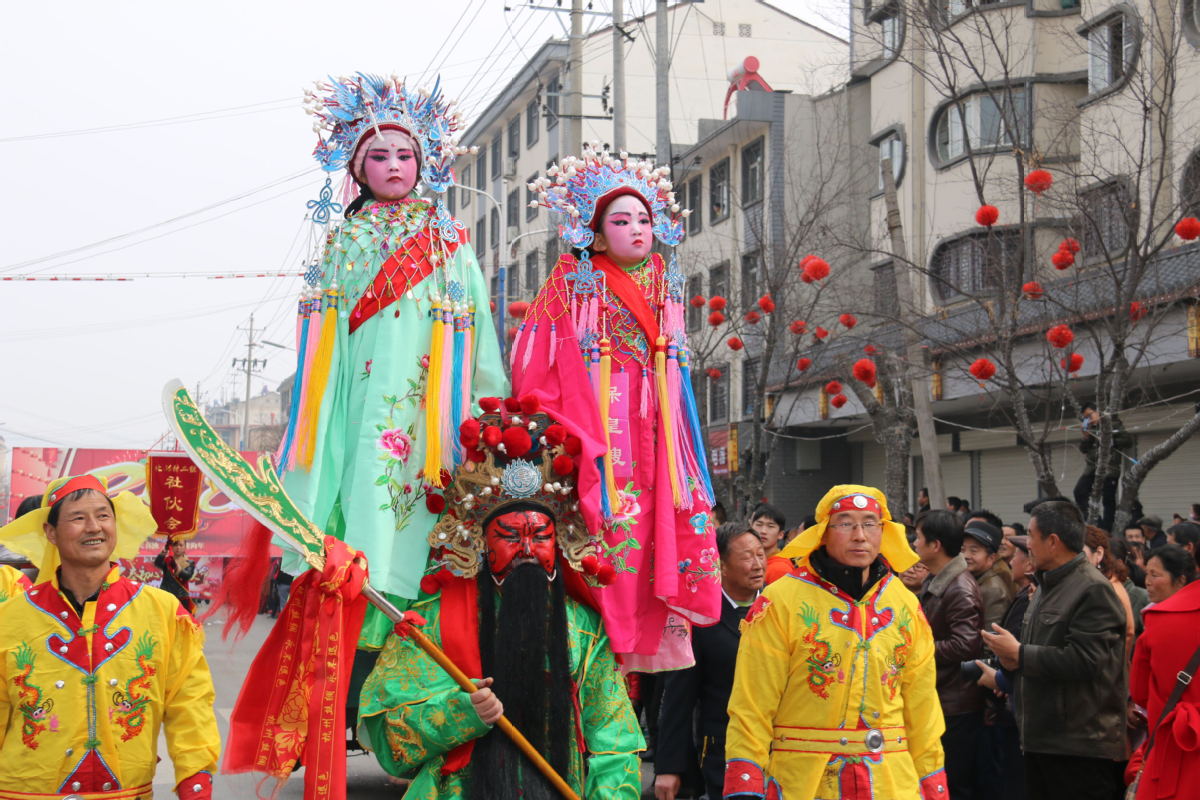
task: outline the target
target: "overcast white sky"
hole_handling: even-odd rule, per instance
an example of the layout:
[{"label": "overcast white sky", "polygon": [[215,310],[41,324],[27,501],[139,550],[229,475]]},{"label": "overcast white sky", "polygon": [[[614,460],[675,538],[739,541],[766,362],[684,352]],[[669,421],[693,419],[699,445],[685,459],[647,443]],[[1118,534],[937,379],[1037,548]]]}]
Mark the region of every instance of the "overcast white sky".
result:
[{"label": "overcast white sky", "polygon": [[[528,9],[524,0],[509,0],[509,13],[501,0],[447,0],[377,4],[213,0],[199,5],[132,0],[104,3],[69,1],[8,7],[0,65],[8,80],[0,139],[4,191],[0,203],[0,276],[297,271],[313,246],[305,205],[324,181],[310,155],[315,138],[298,96],[314,79],[358,70],[418,77],[433,64],[439,64],[445,90],[468,112],[481,108],[542,40],[562,34],[556,14]],[[165,430],[159,399],[163,383],[176,376],[209,399],[243,393],[243,375],[231,369],[231,359],[246,355],[244,328],[252,313],[266,340],[291,345],[299,278],[216,280],[191,277],[91,283],[0,282],[0,435],[11,445],[150,447]],[[774,4],[827,29],[836,30],[846,17],[839,0],[778,0]],[[295,367],[292,353],[265,347],[254,355],[270,359],[253,391],[276,385]],[[653,7],[653,0],[625,0],[627,16]],[[180,124],[129,125],[216,112]],[[594,0],[594,9],[609,10],[608,0]]]}]

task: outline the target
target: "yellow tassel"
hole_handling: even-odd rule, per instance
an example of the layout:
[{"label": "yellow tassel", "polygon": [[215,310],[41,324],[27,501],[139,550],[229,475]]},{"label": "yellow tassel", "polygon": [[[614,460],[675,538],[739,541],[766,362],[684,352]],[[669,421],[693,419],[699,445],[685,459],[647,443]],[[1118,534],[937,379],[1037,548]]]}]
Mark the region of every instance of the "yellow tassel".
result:
[{"label": "yellow tassel", "polygon": [[441,478],[440,403],[443,327],[440,302],[435,300],[432,309],[432,333],[429,358],[429,366],[426,373],[425,406],[425,455],[423,472],[426,483],[437,488],[442,488]]},{"label": "yellow tassel", "polygon": [[675,436],[671,416],[667,381],[666,344],[665,336],[658,336],[655,345],[656,378],[662,426],[659,435],[667,438],[666,442],[669,476],[674,506],[678,509],[682,503],[679,491],[678,473],[676,459]]},{"label": "yellow tassel", "polygon": [[326,292],[326,302],[321,324],[320,335],[308,379],[307,396],[309,401],[303,410],[298,438],[297,463],[305,469],[311,468],[315,448],[320,410],[328,380],[337,332],[339,293],[332,289]]},{"label": "yellow tassel", "polygon": [[614,513],[620,505],[613,469],[609,416],[610,408],[611,364],[611,341],[607,338],[601,338],[600,343],[600,376],[599,380],[600,392],[600,416],[604,431],[606,449],[603,459],[605,473],[606,491],[609,497],[609,503]]}]

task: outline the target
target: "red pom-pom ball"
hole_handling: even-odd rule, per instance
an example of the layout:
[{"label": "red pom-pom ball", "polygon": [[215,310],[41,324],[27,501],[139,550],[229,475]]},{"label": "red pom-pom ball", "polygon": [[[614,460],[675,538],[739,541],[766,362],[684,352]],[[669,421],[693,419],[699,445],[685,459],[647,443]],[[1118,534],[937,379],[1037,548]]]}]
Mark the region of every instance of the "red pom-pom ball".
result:
[{"label": "red pom-pom ball", "polygon": [[503,400],[505,409],[510,413],[519,413],[521,410],[521,405],[519,400],[514,397],[508,397]]},{"label": "red pom-pom ball", "polygon": [[707,302],[705,298],[701,295],[697,295],[690,299],[690,305],[696,308],[701,308],[705,306]]},{"label": "red pom-pom ball", "polygon": [[1023,294],[1027,299],[1034,300],[1041,299],[1044,295],[1044,290],[1041,284],[1036,281],[1031,281],[1023,284],[1022,289]]},{"label": "red pom-pom ball", "polygon": [[744,348],[744,344],[740,338],[735,336],[728,339],[726,343],[731,350],[738,351]]},{"label": "red pom-pom ball", "polygon": [[715,294],[708,302],[710,309],[714,311],[721,311],[725,309],[727,302],[725,298]]},{"label": "red pom-pom ball", "polygon": [[1046,337],[1051,345],[1060,349],[1067,347],[1074,339],[1074,335],[1070,328],[1064,324],[1060,324],[1048,329]]},{"label": "red pom-pom ball", "polygon": [[716,368],[708,368],[706,371],[707,376],[711,379],[715,380],[720,378],[722,376],[722,372]]},{"label": "red pom-pom ball", "polygon": [[771,313],[776,310],[776,306],[771,296],[768,294],[759,298],[758,303],[759,308],[765,313]]},{"label": "red pom-pom ball", "polygon": [[989,227],[995,224],[999,217],[999,210],[995,206],[986,204],[979,207],[975,215],[976,222],[980,225],[985,227]]},{"label": "red pom-pom ball", "polygon": [[564,443],[564,451],[569,455],[576,456],[580,454],[582,450],[582,442],[579,437],[569,434]]},{"label": "red pom-pom ball", "polygon": [[1129,308],[1129,316],[1131,321],[1135,323],[1139,321],[1147,315],[1148,310],[1144,304],[1138,301],[1131,301]]},{"label": "red pom-pom ball", "polygon": [[858,380],[871,386],[875,384],[877,376],[876,364],[871,359],[863,358],[855,362],[852,368],[852,374]]},{"label": "red pom-pom ball", "polygon": [[496,397],[484,397],[479,400],[479,405],[484,412],[493,413],[499,411],[501,402],[500,398]]},{"label": "red pom-pom ball", "polygon": [[1181,238],[1188,241],[1194,240],[1200,237],[1200,219],[1188,216],[1183,218],[1176,224],[1175,229],[1176,234]]},{"label": "red pom-pom ball", "polygon": [[846,404],[847,400],[846,396],[843,394],[837,394],[830,399],[831,405],[835,408],[841,408]]},{"label": "red pom-pom ball", "polygon": [[1048,190],[1053,185],[1053,176],[1047,170],[1041,169],[1036,169],[1029,172],[1026,176],[1024,182],[1027,189],[1035,194],[1039,195]]},{"label": "red pom-pom ball", "polygon": [[1051,258],[1052,263],[1056,269],[1061,270],[1067,269],[1074,264],[1075,260],[1074,254],[1070,250],[1060,249],[1053,254]]},{"label": "red pom-pom ball", "polygon": [[835,395],[841,393],[843,388],[840,382],[836,380],[831,380],[824,387],[826,393],[830,395]]},{"label": "red pom-pom ball", "polygon": [[497,426],[492,425],[485,428],[482,433],[482,439],[485,445],[491,448],[497,447],[502,441],[502,430]]},{"label": "red pom-pom ball", "polygon": [[761,319],[761,315],[757,312],[752,310],[748,312],[744,315],[744,319],[747,323],[752,324],[757,324]]},{"label": "red pom-pom ball", "polygon": [[545,437],[548,445],[552,446],[556,446],[563,443],[566,439],[568,434],[567,429],[562,424],[554,423],[547,427],[543,434]]},{"label": "red pom-pom ball", "polygon": [[801,335],[807,332],[807,323],[803,320],[794,320],[789,326],[790,332],[795,335]]},{"label": "red pom-pom ball", "polygon": [[719,311],[710,312],[708,319],[709,325],[715,327],[724,323],[726,319],[725,315]]},{"label": "red pom-pom ball", "polygon": [[564,476],[569,475],[575,471],[575,462],[569,455],[561,454],[554,458],[552,464],[552,469],[556,474]]},{"label": "red pom-pom ball", "polygon": [[445,499],[442,495],[432,492],[427,492],[425,496],[425,503],[428,511],[433,514],[439,514],[445,509],[446,503]]},{"label": "red pom-pom ball", "polygon": [[823,259],[816,256],[812,256],[804,267],[804,274],[811,280],[808,282],[824,280],[830,273],[830,265]]},{"label": "red pom-pom ball", "polygon": [[968,371],[978,380],[983,381],[992,378],[996,372],[996,366],[990,359],[984,358],[979,358],[971,364]]},{"label": "red pom-pom ball", "polygon": [[839,316],[839,322],[848,329],[853,328],[857,323],[857,318],[853,315],[848,313],[844,313]]},{"label": "red pom-pom ball", "polygon": [[828,336],[828,332],[825,328],[818,326],[814,332],[814,335],[817,339],[822,340]]},{"label": "red pom-pom ball", "polygon": [[806,357],[802,357],[797,360],[796,366],[798,370],[804,372],[812,366],[812,360]]},{"label": "red pom-pom ball", "polygon": [[1067,237],[1059,244],[1059,249],[1068,251],[1074,254],[1077,254],[1081,248],[1079,241],[1075,238]]},{"label": "red pom-pom ball", "polygon": [[527,415],[536,414],[540,409],[540,400],[534,395],[524,395],[519,401],[521,412]]},{"label": "red pom-pom ball", "polygon": [[1077,372],[1084,365],[1084,358],[1082,354],[1078,353],[1071,353],[1069,356],[1061,360],[1062,367],[1069,373]]},{"label": "red pom-pom ball", "polygon": [[532,445],[532,441],[528,431],[523,427],[512,426],[503,431],[502,439],[505,449],[505,454],[510,458],[519,458],[528,453]]},{"label": "red pom-pom ball", "polygon": [[468,419],[463,422],[460,427],[459,436],[460,443],[467,448],[472,448],[476,446],[480,440],[481,432],[481,425],[478,420],[472,419]]}]

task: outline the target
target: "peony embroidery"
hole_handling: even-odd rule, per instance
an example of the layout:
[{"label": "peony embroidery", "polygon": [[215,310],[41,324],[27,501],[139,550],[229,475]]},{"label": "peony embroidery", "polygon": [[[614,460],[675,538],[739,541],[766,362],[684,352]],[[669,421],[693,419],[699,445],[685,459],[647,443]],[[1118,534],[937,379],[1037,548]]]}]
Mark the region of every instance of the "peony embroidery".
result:
[{"label": "peony embroidery", "polygon": [[412,439],[407,433],[400,429],[384,430],[380,435],[379,446],[393,457],[402,463],[407,463],[411,453]]}]

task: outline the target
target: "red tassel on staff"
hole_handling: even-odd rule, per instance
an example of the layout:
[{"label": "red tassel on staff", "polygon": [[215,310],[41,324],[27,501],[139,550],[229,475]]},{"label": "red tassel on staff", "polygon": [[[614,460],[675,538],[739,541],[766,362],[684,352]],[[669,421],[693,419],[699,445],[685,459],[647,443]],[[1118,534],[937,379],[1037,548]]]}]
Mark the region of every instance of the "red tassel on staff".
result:
[{"label": "red tassel on staff", "polygon": [[270,550],[272,532],[256,520],[241,541],[237,555],[232,559],[210,608],[201,616],[201,622],[207,621],[221,608],[228,608],[222,636],[226,639],[236,628],[236,638],[240,639],[250,630],[261,606],[264,585],[267,579],[271,563]]}]

